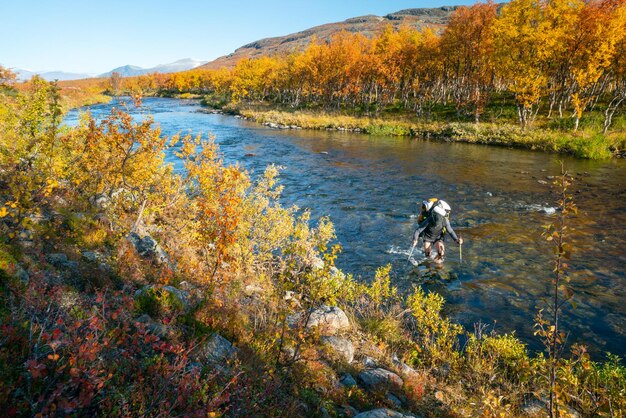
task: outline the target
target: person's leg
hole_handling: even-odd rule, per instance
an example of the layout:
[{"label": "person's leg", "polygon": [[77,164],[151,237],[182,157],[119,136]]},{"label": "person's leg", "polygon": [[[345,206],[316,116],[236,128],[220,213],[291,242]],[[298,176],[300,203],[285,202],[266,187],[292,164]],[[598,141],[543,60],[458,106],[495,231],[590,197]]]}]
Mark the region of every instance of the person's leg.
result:
[{"label": "person's leg", "polygon": [[442,240],[439,240],[435,242],[435,247],[437,251],[438,254],[437,259],[441,261],[443,261],[443,259],[445,255],[445,248],[444,244]]},{"label": "person's leg", "polygon": [[432,243],[427,241],[424,241],[424,253],[425,257],[430,257],[432,248]]}]

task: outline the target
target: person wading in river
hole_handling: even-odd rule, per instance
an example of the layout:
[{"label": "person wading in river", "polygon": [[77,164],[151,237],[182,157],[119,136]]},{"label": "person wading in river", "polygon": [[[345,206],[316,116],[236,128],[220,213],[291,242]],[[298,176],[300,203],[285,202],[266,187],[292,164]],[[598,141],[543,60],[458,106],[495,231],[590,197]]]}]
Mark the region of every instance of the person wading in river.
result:
[{"label": "person wading in river", "polygon": [[[450,206],[444,200],[440,200],[435,203],[428,201],[423,202],[422,212],[426,208],[427,217],[418,223],[418,227],[414,234],[413,246],[416,246],[420,236],[423,236],[424,246],[424,253],[426,257],[431,257],[432,247],[434,245],[437,251],[437,256],[434,261],[439,263],[443,262],[445,252],[444,239],[447,232],[459,245],[463,245],[463,239],[456,234],[452,228],[449,221]],[[428,203],[431,203],[431,208],[428,207]]]}]

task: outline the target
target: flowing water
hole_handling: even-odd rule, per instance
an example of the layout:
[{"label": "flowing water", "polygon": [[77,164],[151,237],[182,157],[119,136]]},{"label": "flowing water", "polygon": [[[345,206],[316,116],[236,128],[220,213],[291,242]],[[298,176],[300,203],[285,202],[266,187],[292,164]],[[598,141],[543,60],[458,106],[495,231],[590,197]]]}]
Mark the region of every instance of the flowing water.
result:
[{"label": "flowing water", "polygon": [[[238,163],[255,177],[270,163],[282,166],[281,182],[285,187],[283,203],[311,209],[314,218],[329,214],[336,228],[338,242],[344,247],[337,266],[363,280],[371,280],[377,267],[391,263],[394,284],[405,291],[418,284],[445,295],[448,315],[471,329],[474,323],[482,322],[501,332],[514,332],[533,349],[540,349],[540,342],[532,334],[535,314],[549,295],[551,249],[541,236],[542,226],[554,219],[555,198],[550,189],[551,177],[559,173],[558,159],[562,159],[576,179],[571,191],[580,210],[571,241],[576,248],[570,264],[575,306],[566,305],[563,326],[570,333],[567,341],[587,344],[596,358],[604,351],[626,356],[626,292],[624,268],[626,261],[626,160],[594,162],[535,152],[469,144],[432,142],[403,138],[377,137],[332,131],[276,130],[229,116],[201,113],[198,102],[170,99],[148,98],[141,109],[129,108],[138,119],[150,113],[165,135],[186,133],[214,135],[227,164]],[[443,267],[414,266],[407,262],[419,201],[434,196],[446,200],[452,207],[452,226],[465,240],[461,263],[458,246],[447,239],[447,258]],[[107,115],[114,103],[92,106],[89,111],[97,118]],[[77,123],[78,111],[72,111],[65,120],[70,125]],[[181,165],[174,155],[168,155],[168,160],[181,170]]]}]

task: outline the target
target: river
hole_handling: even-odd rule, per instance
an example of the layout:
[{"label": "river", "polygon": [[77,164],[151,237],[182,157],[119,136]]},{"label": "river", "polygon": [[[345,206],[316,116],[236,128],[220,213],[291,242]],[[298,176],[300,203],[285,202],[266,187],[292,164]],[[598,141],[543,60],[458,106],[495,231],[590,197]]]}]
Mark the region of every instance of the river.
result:
[{"label": "river", "polygon": [[[442,294],[447,300],[446,313],[470,329],[478,321],[499,332],[514,332],[535,351],[541,349],[540,341],[533,335],[534,316],[549,294],[551,249],[541,236],[542,226],[554,220],[555,197],[550,190],[551,177],[560,172],[559,159],[576,178],[571,191],[581,212],[573,224],[575,230],[568,239],[576,247],[569,266],[575,305],[566,304],[562,326],[569,333],[568,342],[588,345],[595,359],[604,351],[626,356],[626,292],[624,268],[626,264],[626,160],[596,162],[530,151],[469,144],[434,142],[405,138],[379,137],[332,131],[277,130],[230,116],[202,113],[196,101],[155,98],[146,98],[141,109],[130,106],[129,111],[138,119],[150,114],[165,134],[213,134],[227,164],[238,164],[256,176],[270,163],[282,166],[280,183],[285,186],[283,203],[311,209],[314,218],[328,214],[336,227],[337,239],[344,249],[336,265],[363,280],[371,280],[377,267],[391,263],[394,284],[404,291],[417,284]],[[461,263],[458,247],[451,239],[447,240],[447,259],[442,269],[415,267],[407,262],[419,201],[434,196],[446,200],[452,207],[452,226],[465,240]],[[93,107],[89,109],[96,118],[106,116],[117,101]],[[66,124],[77,124],[79,110],[67,114]],[[171,153],[167,158],[179,171],[183,166]]]}]

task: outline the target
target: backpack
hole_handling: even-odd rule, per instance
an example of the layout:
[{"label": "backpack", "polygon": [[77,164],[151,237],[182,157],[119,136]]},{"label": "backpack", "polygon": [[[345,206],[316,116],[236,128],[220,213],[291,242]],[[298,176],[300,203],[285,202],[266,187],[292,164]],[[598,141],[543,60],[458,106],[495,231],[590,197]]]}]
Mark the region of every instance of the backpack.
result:
[{"label": "backpack", "polygon": [[430,212],[429,220],[429,224],[432,229],[436,231],[441,231],[442,235],[445,235],[447,231],[445,227],[445,219],[449,217],[449,214],[452,208],[445,201],[439,200],[432,208]]},{"label": "backpack", "polygon": [[433,208],[438,201],[438,199],[433,197],[427,200],[422,201],[421,203],[420,210],[418,218],[418,222],[420,222],[429,217],[431,213]]}]

